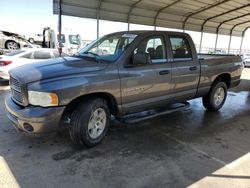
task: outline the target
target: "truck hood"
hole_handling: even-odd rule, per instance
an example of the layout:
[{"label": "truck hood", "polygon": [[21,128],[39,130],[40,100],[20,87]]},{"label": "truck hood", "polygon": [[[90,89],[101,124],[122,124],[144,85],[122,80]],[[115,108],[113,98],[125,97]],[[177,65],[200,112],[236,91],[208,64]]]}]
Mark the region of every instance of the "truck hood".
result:
[{"label": "truck hood", "polygon": [[29,83],[34,82],[40,80],[45,80],[47,79],[63,77],[71,75],[83,74],[86,73],[99,71],[105,69],[107,65],[106,63],[98,63],[94,58],[90,57],[59,57],[61,58],[52,59],[36,63],[33,63],[15,68],[10,71],[10,75],[14,77],[19,79],[22,83]]}]

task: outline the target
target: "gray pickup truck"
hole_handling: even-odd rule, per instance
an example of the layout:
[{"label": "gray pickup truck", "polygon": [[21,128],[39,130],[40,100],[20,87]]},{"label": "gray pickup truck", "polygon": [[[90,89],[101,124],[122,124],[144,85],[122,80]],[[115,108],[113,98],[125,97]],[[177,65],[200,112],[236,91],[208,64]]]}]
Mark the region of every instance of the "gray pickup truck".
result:
[{"label": "gray pickup truck", "polygon": [[73,56],[69,57],[63,57],[39,63],[27,65],[14,69],[10,73],[10,82],[11,94],[6,97],[5,103],[8,117],[20,131],[30,134],[49,133],[66,126],[68,127],[73,142],[81,146],[85,145],[91,147],[101,142],[107,132],[112,117],[122,120],[132,116],[129,115],[149,110],[166,107],[171,104],[182,103],[198,97],[203,97],[203,105],[207,110],[216,111],[222,107],[227,97],[227,89],[239,85],[243,64],[240,56],[230,55],[197,55],[193,41],[188,34],[177,32],[151,31],[131,31],[129,32],[120,32],[107,35],[93,42]]}]

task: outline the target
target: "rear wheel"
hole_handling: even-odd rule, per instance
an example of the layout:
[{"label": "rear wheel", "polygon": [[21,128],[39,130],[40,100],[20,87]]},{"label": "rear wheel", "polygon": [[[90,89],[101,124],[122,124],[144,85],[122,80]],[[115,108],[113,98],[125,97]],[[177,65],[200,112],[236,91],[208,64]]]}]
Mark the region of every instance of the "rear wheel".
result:
[{"label": "rear wheel", "polygon": [[5,44],[5,48],[11,50],[16,50],[20,48],[19,44],[18,44],[14,41],[7,41]]},{"label": "rear wheel", "polygon": [[211,87],[210,91],[207,95],[203,97],[202,102],[203,100],[203,105],[207,110],[212,111],[217,111],[223,106],[227,96],[227,87],[225,83],[223,82],[217,82]]},{"label": "rear wheel", "polygon": [[106,101],[100,98],[91,98],[93,99],[88,99],[85,101],[80,105],[78,107],[73,113],[73,115],[71,119],[71,125],[69,129],[70,135],[73,142],[78,145],[81,146],[93,147],[101,142],[106,134],[110,124],[110,112],[108,107]]}]

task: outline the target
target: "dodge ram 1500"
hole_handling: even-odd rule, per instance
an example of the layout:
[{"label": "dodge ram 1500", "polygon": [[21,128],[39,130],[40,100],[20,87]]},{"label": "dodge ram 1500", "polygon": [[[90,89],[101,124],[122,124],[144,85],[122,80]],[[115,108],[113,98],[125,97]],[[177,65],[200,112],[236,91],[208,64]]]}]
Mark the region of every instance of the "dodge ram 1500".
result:
[{"label": "dodge ram 1500", "polygon": [[175,103],[183,102],[202,96],[203,105],[207,110],[216,111],[222,107],[226,99],[228,88],[236,86],[240,83],[240,78],[243,66],[240,56],[232,55],[198,55],[191,37],[187,34],[178,32],[152,31],[127,31],[107,35],[95,41],[79,51],[74,56],[57,58],[39,63],[27,65],[14,69],[10,71],[10,82],[11,94],[6,97],[5,103],[8,117],[18,129],[30,134],[46,133],[58,130],[62,125],[67,124],[72,139],[75,144],[91,147],[101,142],[107,132],[112,116],[119,119],[131,114],[166,106]]}]

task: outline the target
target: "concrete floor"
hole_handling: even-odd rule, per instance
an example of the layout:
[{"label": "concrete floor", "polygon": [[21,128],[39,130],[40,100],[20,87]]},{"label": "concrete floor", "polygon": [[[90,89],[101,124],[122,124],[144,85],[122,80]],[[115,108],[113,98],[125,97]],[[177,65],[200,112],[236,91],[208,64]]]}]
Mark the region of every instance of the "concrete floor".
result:
[{"label": "concrete floor", "polygon": [[115,122],[111,128],[102,144],[94,148],[80,150],[72,145],[67,132],[62,132],[53,137],[39,139],[26,137],[19,133],[12,127],[5,114],[3,100],[8,91],[8,86],[0,86],[0,187],[37,187],[71,187],[97,188],[128,187],[169,187],[173,188],[184,187],[210,187],[214,188],[231,187],[250,187],[250,86],[250,69],[244,69],[241,85],[229,92],[225,106],[217,113],[206,112],[201,103],[201,99],[192,100],[190,108],[157,118],[132,125],[128,125]]}]

